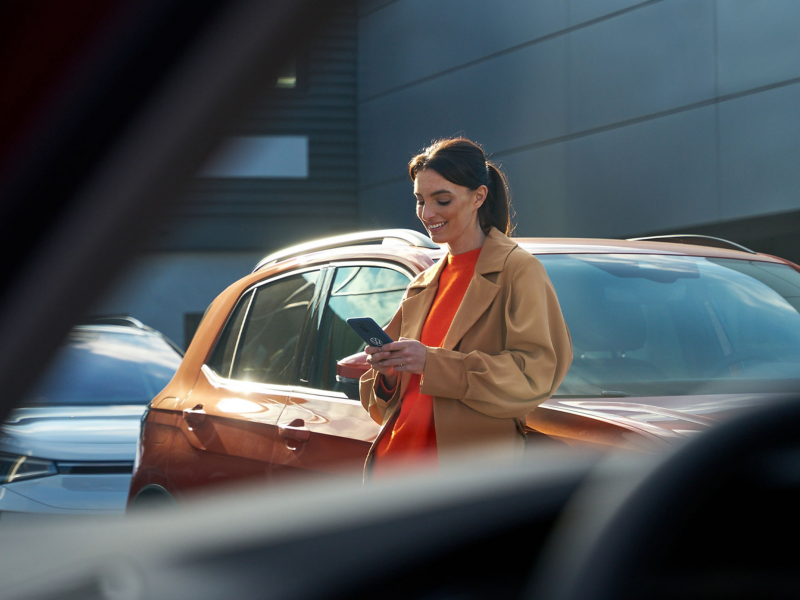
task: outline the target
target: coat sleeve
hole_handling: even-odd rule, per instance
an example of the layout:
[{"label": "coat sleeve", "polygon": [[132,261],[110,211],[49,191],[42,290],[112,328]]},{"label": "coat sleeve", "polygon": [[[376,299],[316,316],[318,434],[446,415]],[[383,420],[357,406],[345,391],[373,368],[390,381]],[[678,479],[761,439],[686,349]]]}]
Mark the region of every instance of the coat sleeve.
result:
[{"label": "coat sleeve", "polygon": [[508,279],[510,288],[505,300],[504,314],[505,324],[504,349],[497,355],[474,350],[466,353],[440,348],[428,348],[422,392],[434,396],[458,399],[471,408],[486,415],[499,418],[522,418],[554,393],[566,374],[572,360],[572,346],[569,331],[563,318],[555,291],[541,263],[535,260],[517,260]]},{"label": "coat sleeve", "polygon": [[[383,424],[383,418],[388,406],[399,398],[401,391],[401,387],[400,376],[395,388],[394,393],[390,399],[385,400],[378,396],[377,390],[380,384],[380,374],[372,368],[360,377],[359,389],[360,399],[362,404],[369,414],[371,418],[379,424]],[[402,316],[402,312],[399,307],[396,313],[387,327],[385,328],[385,332],[394,340],[399,339],[400,335]]]}]

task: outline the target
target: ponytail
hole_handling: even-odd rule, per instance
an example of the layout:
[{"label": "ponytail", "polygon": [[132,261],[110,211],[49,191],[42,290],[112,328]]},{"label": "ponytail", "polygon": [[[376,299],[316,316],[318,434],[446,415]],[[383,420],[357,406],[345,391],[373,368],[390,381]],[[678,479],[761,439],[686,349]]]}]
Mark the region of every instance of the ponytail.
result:
[{"label": "ponytail", "polygon": [[511,214],[510,193],[505,175],[492,163],[486,160],[486,166],[488,178],[488,183],[487,187],[488,193],[484,202],[478,210],[478,215],[481,227],[486,234],[493,226],[506,235],[512,235],[514,227],[511,221]]}]

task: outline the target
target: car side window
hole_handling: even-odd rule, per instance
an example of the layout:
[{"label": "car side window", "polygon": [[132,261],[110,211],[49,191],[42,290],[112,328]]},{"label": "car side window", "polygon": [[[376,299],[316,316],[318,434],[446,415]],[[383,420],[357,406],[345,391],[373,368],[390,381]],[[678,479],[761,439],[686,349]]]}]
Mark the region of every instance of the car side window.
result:
[{"label": "car side window", "polygon": [[249,290],[240,298],[230,316],[207,364],[217,375],[229,379],[235,350],[239,337],[243,321],[253,295],[253,290]]},{"label": "car side window", "polygon": [[398,308],[404,292],[410,281],[410,276],[391,268],[370,266],[337,267],[323,316],[319,333],[317,350],[313,369],[314,373],[311,384],[316,388],[339,391],[336,379],[336,362],[340,359],[363,350],[366,345],[345,321],[352,317],[371,317],[382,326],[386,326],[391,320]]},{"label": "car side window", "polygon": [[296,384],[295,376],[299,343],[316,293],[319,271],[312,271],[281,278],[256,288],[241,333],[234,357],[230,378],[241,380],[284,385]]}]

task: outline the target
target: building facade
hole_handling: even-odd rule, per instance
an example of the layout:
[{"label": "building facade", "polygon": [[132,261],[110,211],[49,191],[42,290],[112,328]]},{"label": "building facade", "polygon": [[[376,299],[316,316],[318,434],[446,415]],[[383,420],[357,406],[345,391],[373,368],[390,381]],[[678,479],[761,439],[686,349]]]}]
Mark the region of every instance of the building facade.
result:
[{"label": "building facade", "polygon": [[[800,262],[800,144],[800,35],[800,1],[788,0],[346,0],[328,30],[295,63],[296,85],[274,90],[242,122],[234,137],[249,140],[252,156],[263,156],[263,172],[210,169],[200,174],[170,224],[164,226],[151,254],[102,306],[103,312],[129,312],[185,344],[200,313],[220,289],[250,270],[260,256],[288,244],[361,228],[418,227],[406,164],[411,157],[436,138],[461,134],[479,141],[508,174],[515,203],[518,236],[630,237],[675,232],[716,235]],[[289,162],[275,166],[275,151]]]},{"label": "building facade", "polygon": [[[482,143],[506,169],[515,199],[519,235],[617,237],[688,231],[734,237],[743,244],[800,258],[794,243],[800,207],[800,111],[800,35],[800,4],[791,0],[376,0],[362,3],[359,24],[359,121],[361,210],[364,224],[414,223],[405,165],[413,153],[436,137],[463,134]],[[382,211],[373,210],[374,198],[384,198]],[[398,213],[393,208],[404,200],[407,209]]]},{"label": "building facade", "polygon": [[357,81],[357,1],[345,0],[326,30],[310,46],[292,60],[266,95],[256,100],[256,104],[198,173],[168,222],[160,224],[149,250],[94,308],[95,314],[129,314],[164,333],[178,344],[186,348],[207,306],[224,288],[251,271],[258,261],[270,252],[290,244],[358,228]]}]

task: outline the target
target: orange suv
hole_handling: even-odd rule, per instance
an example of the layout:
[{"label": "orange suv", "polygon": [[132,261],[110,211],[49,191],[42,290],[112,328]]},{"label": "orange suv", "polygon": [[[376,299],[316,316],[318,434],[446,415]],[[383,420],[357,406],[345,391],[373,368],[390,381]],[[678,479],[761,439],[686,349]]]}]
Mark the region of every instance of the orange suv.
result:
[{"label": "orange suv", "polygon": [[[250,274],[228,288],[211,304],[173,380],[153,399],[143,419],[136,464],[129,495],[129,507],[156,500],[177,499],[190,492],[227,482],[254,478],[270,484],[305,472],[360,478],[364,459],[379,430],[358,401],[357,380],[367,368],[362,341],[345,322],[348,317],[370,316],[383,325],[390,321],[410,280],[446,254],[426,236],[410,230],[386,230],[345,235],[296,246],[264,258]],[[671,447],[726,416],[800,388],[800,268],[788,261],[754,252],[725,240],[700,236],[667,236],[639,240],[517,239],[517,243],[541,259],[556,289],[574,344],[574,363],[556,395],[528,415],[529,449],[545,442],[650,452]]]}]

